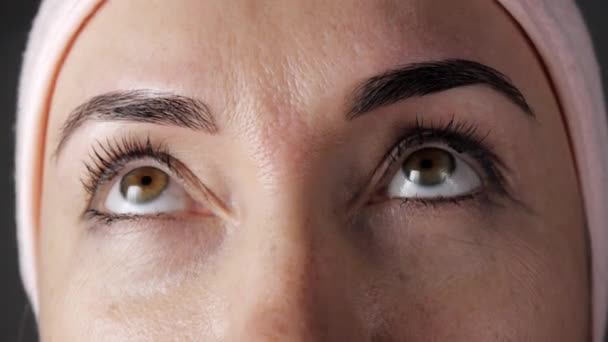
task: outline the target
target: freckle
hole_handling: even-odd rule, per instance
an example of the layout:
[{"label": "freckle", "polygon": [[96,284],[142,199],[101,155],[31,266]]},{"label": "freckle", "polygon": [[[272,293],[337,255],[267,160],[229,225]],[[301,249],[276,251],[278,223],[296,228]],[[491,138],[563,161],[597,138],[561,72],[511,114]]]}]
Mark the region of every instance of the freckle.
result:
[{"label": "freckle", "polygon": [[275,243],[271,243],[269,247],[269,252],[271,256],[274,256],[276,254],[277,248],[276,244]]},{"label": "freckle", "polygon": [[119,306],[117,303],[113,302],[106,308],[107,315],[109,318],[118,319],[119,309],[120,311]]}]

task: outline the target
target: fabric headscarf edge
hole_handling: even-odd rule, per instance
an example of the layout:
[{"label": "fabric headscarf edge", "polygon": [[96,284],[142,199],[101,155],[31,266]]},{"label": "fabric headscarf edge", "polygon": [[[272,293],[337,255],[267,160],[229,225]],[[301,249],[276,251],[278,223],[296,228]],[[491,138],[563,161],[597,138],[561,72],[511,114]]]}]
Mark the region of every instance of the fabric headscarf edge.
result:
[{"label": "fabric headscarf edge", "polygon": [[70,1],[60,0],[44,0],[41,4],[32,26],[24,55],[18,90],[15,159],[16,208],[19,267],[25,290],[37,318],[38,308],[36,249],[36,230],[40,196],[40,186],[42,179],[42,160],[45,147],[47,106],[63,58],[71,46],[71,42],[86,21],[105,0]]},{"label": "fabric headscarf edge", "polygon": [[574,152],[579,183],[584,203],[591,253],[593,341],[602,342],[605,334],[608,303],[608,257],[606,249],[608,245],[608,207],[608,154],[605,147],[608,142],[608,124],[599,67],[587,27],[576,4],[569,0],[497,0],[520,26],[531,41],[548,71],[548,76],[552,82],[562,110],[562,118],[570,136],[570,144]]}]

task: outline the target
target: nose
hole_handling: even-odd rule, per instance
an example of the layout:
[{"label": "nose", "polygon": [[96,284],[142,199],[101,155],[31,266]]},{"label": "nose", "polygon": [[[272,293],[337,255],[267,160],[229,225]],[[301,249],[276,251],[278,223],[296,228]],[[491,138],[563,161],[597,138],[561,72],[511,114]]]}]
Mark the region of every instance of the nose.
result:
[{"label": "nose", "polygon": [[348,274],[353,272],[347,245],[339,235],[343,228],[331,223],[329,216],[321,213],[313,214],[312,205],[307,205],[305,200],[291,200],[285,195],[266,202],[266,206],[253,211],[238,228],[230,248],[230,283],[226,284],[230,305],[228,312],[230,322],[228,332],[231,341],[357,341],[362,339],[363,334],[356,308],[355,282],[350,282]]}]

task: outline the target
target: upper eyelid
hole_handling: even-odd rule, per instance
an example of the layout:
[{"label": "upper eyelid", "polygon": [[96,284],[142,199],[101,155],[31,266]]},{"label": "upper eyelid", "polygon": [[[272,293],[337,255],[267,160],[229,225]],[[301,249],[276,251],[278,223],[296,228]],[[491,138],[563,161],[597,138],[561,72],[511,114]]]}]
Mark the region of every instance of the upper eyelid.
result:
[{"label": "upper eyelid", "polygon": [[[152,156],[144,156],[123,162],[121,162],[121,165],[115,166],[121,169],[107,176],[114,178],[123,175],[140,167],[149,166],[155,167],[157,166],[162,169],[166,168],[169,176],[173,176],[180,179],[184,179],[179,171],[177,171],[172,167],[170,163],[159,159]],[[139,163],[142,165],[135,166],[131,166],[132,164],[136,164]],[[149,162],[145,162],[146,160],[150,160]]]},{"label": "upper eyelid", "polygon": [[[174,156],[164,143],[160,143],[154,144],[149,136],[144,143],[148,146],[147,153],[143,153],[139,156],[117,167],[124,168],[131,162],[148,158],[168,168],[172,175],[179,179],[182,186],[188,187],[192,186],[201,191],[192,191],[184,190],[196,201],[203,201],[212,207],[217,208],[217,213],[230,222],[234,221],[232,213],[229,210],[215,194],[195,175],[186,164]],[[142,145],[141,140],[134,139],[129,143],[137,145],[138,143],[140,149]],[[117,147],[106,140],[105,148]],[[129,142],[129,140],[122,139],[122,143]],[[122,155],[129,151],[122,150]],[[110,156],[115,152],[109,151]],[[112,176],[117,177],[120,172]],[[90,207],[90,200],[87,206]]]},{"label": "upper eyelid", "polygon": [[[491,146],[487,146],[486,139],[489,133],[483,136],[479,135],[475,126],[470,126],[468,129],[466,125],[458,124],[452,119],[448,124],[442,127],[423,127],[423,123],[417,123],[416,128],[410,130],[399,138],[397,143],[393,145],[384,158],[381,165],[376,172],[380,172],[381,176],[376,178],[375,182],[375,187],[382,186],[392,177],[395,170],[408,154],[407,151],[411,149],[415,152],[418,147],[437,142],[445,144],[456,153],[470,154],[475,151],[459,151],[454,146],[454,140],[459,139],[467,144],[476,145],[477,148],[482,149],[492,166],[496,166],[489,170],[487,165],[481,165],[483,173],[489,173],[489,177],[494,181],[499,181],[496,185],[510,197],[511,196],[507,189],[507,185],[504,180],[503,170],[510,171],[501,159],[496,156]],[[422,133],[437,131],[442,135],[430,137],[423,137]],[[417,135],[421,140],[414,145],[410,145],[412,137]],[[485,163],[478,157],[472,156],[481,164]]]},{"label": "upper eyelid", "polygon": [[[112,168],[118,168],[118,170],[112,170],[109,174],[107,169],[99,169],[99,166],[95,166],[96,170],[85,162],[85,166],[87,169],[86,179],[80,179],[87,192],[86,206],[81,216],[85,217],[86,213],[90,210],[93,203],[100,195],[107,196],[107,191],[100,193],[102,187],[113,187],[118,178],[135,169],[135,167],[129,169],[129,165],[146,159],[151,160],[144,166],[150,166],[153,162],[160,168],[166,168],[168,172],[169,177],[179,179],[180,186],[186,187],[187,185],[180,171],[174,169],[171,165],[170,159],[144,155],[135,159],[123,161],[115,160],[105,161],[104,164],[113,163]],[[191,197],[191,192],[185,189],[185,190]],[[168,156],[172,159],[174,157]]]},{"label": "upper eyelid", "polygon": [[371,195],[378,190],[378,187],[384,186],[388,178],[393,176],[392,172],[396,167],[402,158],[395,157],[398,150],[406,144],[406,140],[410,139],[414,136],[420,136],[420,132],[440,131],[446,133],[444,137],[433,137],[432,139],[426,138],[423,143],[438,142],[447,142],[446,136],[458,136],[470,140],[484,141],[484,149],[493,150],[492,146],[486,146],[485,139],[489,133],[485,135],[479,135],[476,124],[470,124],[465,121],[459,122],[454,116],[446,123],[442,122],[430,123],[423,121],[420,116],[416,116],[416,124],[400,129],[401,133],[391,140],[393,142],[385,147],[385,152],[382,156],[376,163],[376,165],[366,177],[366,185],[362,190],[354,192],[348,201],[348,207],[353,208],[359,207],[364,202],[366,197]]},{"label": "upper eyelid", "polygon": [[[89,182],[85,186],[86,190],[92,195],[95,191],[97,184],[103,176],[107,177],[108,170],[117,167],[124,167],[129,160],[125,161],[120,159],[129,158],[136,154],[142,157],[148,157],[157,160],[158,163],[164,164],[171,170],[171,162],[174,158],[163,143],[158,144],[153,146],[148,136],[144,144],[139,140],[132,138],[124,138],[121,140],[112,142],[109,138],[103,143],[97,139],[96,145],[92,146],[89,155],[89,161],[83,162],[88,172]],[[116,177],[116,173],[110,175],[110,177]],[[119,163],[123,163],[123,165],[115,165]]]}]

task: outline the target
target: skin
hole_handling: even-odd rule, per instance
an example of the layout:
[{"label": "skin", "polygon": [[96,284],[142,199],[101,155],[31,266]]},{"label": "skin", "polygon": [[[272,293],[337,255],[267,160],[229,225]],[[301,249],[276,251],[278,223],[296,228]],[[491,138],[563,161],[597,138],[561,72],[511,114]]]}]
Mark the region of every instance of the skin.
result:
[{"label": "skin", "polygon": [[[555,95],[534,51],[508,15],[495,2],[478,0],[335,1],[176,1],[131,0],[106,3],[79,34],[60,71],[50,105],[45,152],[38,251],[40,313],[39,328],[42,341],[202,341],[582,341],[589,338],[589,281],[584,220],[574,164]],[[384,198],[370,177],[399,137],[397,128],[414,125],[418,114],[427,123],[463,122],[473,124],[508,168],[505,177],[514,201],[495,194],[460,202],[429,204]],[[215,204],[193,195],[206,212],[169,218],[151,218],[105,225],[83,219],[88,196],[80,181],[88,176],[84,164],[97,141],[135,136],[163,142],[215,196]],[[390,104],[354,120],[345,120],[346,99],[360,81],[398,65],[457,57],[484,63],[506,74],[526,97],[537,118],[526,117],[512,102],[487,87],[470,86]],[[138,123],[88,122],[75,131],[59,157],[54,156],[62,126],[72,110],[93,96],[116,90],[144,88],[202,98],[214,112],[219,130],[214,136],[197,130]]]}]

